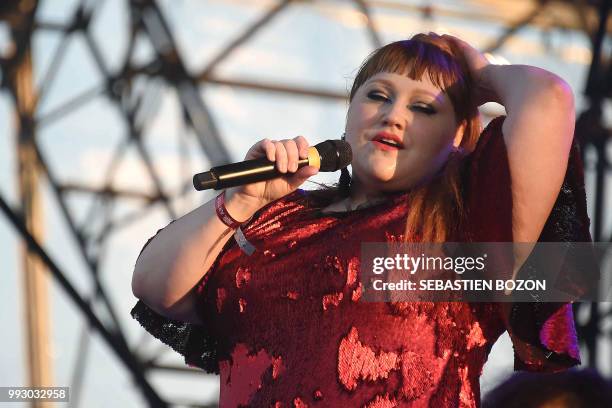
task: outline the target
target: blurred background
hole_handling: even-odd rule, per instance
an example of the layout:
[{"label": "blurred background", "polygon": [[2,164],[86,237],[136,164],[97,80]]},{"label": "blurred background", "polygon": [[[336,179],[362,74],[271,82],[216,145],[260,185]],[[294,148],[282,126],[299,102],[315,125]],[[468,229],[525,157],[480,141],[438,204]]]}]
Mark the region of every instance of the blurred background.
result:
[{"label": "blurred background", "polygon": [[[322,0],[318,1],[248,0],[43,0],[0,1],[0,268],[0,314],[3,330],[0,351],[0,386],[56,385],[70,387],[72,407],[217,406],[220,379],[184,365],[181,357],[145,332],[128,314],[136,301],[131,292],[131,277],[136,257],[147,239],[169,222],[212,198],[213,192],[196,192],[191,184],[192,175],[219,164],[242,160],[248,148],[261,138],[282,139],[304,134],[311,144],[339,137],[343,133],[348,91],[360,62],[377,46],[421,32],[448,33],[460,37],[486,53],[493,62],[534,65],[556,73],[571,85],[576,99],[576,135],[582,148],[592,237],[597,242],[610,242],[612,197],[608,166],[612,153],[609,140],[612,117],[612,24],[607,0],[437,0]],[[575,305],[584,366],[595,370],[606,378],[612,375],[611,323],[609,303]],[[512,348],[506,335],[495,345],[481,380],[483,395],[512,374]],[[490,103],[481,107],[484,123],[505,112],[502,106]],[[322,174],[312,179],[319,182],[335,182],[339,174]],[[52,405],[11,403],[10,407]],[[308,181],[302,188],[317,187]]]}]

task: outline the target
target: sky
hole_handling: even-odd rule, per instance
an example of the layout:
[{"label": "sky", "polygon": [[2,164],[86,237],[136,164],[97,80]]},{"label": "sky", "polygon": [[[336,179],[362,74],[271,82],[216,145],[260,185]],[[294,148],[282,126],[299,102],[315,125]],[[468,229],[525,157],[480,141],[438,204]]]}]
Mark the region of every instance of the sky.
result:
[{"label": "sky", "polygon": [[[362,21],[351,2],[321,1],[310,4],[300,3],[289,7],[216,69],[215,75],[224,78],[273,82],[345,92],[349,88],[357,67],[373,47]],[[312,143],[341,137],[346,110],[346,102],[250,91],[208,84],[199,89],[235,162],[242,159],[250,146],[262,138],[281,139],[304,135]],[[53,374],[58,385],[71,385],[78,355],[85,355],[86,365],[80,404],[90,407],[105,407],[112,401],[122,406],[143,406],[144,402],[125,369],[94,331],[88,330],[82,317],[53,280],[49,282]],[[102,93],[66,115],[40,123],[37,138],[55,176],[62,181],[100,186],[117,144],[124,140],[127,130],[120,111]],[[159,2],[171,26],[188,69],[195,73],[273,2],[166,0]],[[135,301],[129,285],[136,256],[147,238],[169,222],[168,214],[158,206],[136,222],[115,231],[108,240],[101,268],[101,278],[132,348],[145,356],[161,352],[162,360],[180,365],[181,359],[149,337],[128,314]],[[145,143],[168,194],[174,194],[193,174],[211,167],[183,122],[175,91],[160,82],[146,99],[151,108],[146,119]],[[0,268],[3,272],[0,287],[0,317],[7,328],[0,351],[0,386],[25,385],[22,283],[18,235],[6,219],[0,218]],[[542,50],[539,31],[528,27],[496,53],[511,63],[534,65],[558,74],[571,85],[579,112],[586,106],[582,93],[590,56],[588,39],[581,33],[550,31],[551,50]],[[405,38],[420,31],[448,31],[477,47],[485,44],[501,30],[496,22],[473,22],[443,16],[424,22],[417,16],[377,7],[373,14],[384,42]],[[92,293],[91,281],[57,204],[57,199],[45,179],[41,184],[44,207],[45,248],[82,295]],[[101,79],[82,36],[72,36],[58,73],[40,105],[38,114],[41,118],[76,95],[99,85]],[[108,0],[97,3],[92,32],[110,71],[116,70],[126,49],[127,22],[126,1]],[[15,207],[17,203],[14,118],[11,101],[4,92],[0,97],[0,180],[0,191]],[[199,374],[164,374],[153,374],[149,379],[164,396],[198,399],[203,402],[218,398],[218,377]],[[153,191],[136,150],[130,148],[117,170],[114,186],[131,191]],[[512,348],[506,335],[494,347],[481,381],[484,393],[512,371]],[[34,80],[39,85],[61,36],[54,32],[38,31],[33,40]],[[76,0],[42,1],[37,17],[39,21],[66,21],[75,8]],[[72,193],[67,203],[79,226],[90,221],[91,196]],[[213,197],[212,193],[191,191],[172,205],[180,216]],[[127,199],[112,208],[115,218],[141,208],[142,202]],[[137,46],[136,61],[147,62],[152,50],[145,40]],[[10,44],[6,27],[0,24],[0,53],[6,52]],[[437,2],[439,8],[473,7],[473,1]],[[77,347],[82,334],[90,341],[86,352]],[[314,180],[332,183],[338,175],[320,175]],[[96,232],[101,226],[94,218],[85,231]],[[587,165],[587,191],[591,190],[593,176]],[[606,122],[611,123],[612,109],[608,103],[605,107]],[[602,366],[602,371],[611,374],[610,366]],[[420,5],[420,0],[405,3]],[[605,208],[611,207],[608,195]]]}]

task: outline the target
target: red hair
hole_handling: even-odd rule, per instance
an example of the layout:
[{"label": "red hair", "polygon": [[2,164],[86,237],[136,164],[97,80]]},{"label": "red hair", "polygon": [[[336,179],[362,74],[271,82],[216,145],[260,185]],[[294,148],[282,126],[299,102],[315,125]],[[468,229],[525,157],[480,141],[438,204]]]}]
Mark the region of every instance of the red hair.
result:
[{"label": "red hair", "polygon": [[[420,33],[409,39],[390,43],[372,52],[360,67],[352,86],[349,98],[349,103],[361,85],[377,73],[386,72],[401,74],[415,80],[421,79],[424,75],[428,75],[432,83],[446,92],[453,105],[457,126],[464,125],[464,130],[458,150],[450,155],[447,162],[437,176],[428,183],[412,190],[410,194],[410,210],[406,221],[405,240],[411,242],[444,242],[461,229],[465,216],[464,212],[462,188],[462,172],[466,155],[474,150],[481,131],[481,121],[471,90],[474,85],[466,62],[461,51],[450,41],[435,33],[424,34]],[[345,177],[341,177],[340,185],[335,190],[335,199],[350,192],[346,183],[351,179]]]}]

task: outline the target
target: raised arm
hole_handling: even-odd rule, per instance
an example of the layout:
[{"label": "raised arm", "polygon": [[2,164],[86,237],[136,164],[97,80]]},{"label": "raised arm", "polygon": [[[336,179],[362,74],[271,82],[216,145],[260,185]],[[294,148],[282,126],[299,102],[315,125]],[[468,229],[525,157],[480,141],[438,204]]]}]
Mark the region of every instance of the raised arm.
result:
[{"label": "raised arm", "polygon": [[491,101],[500,103],[505,107],[507,115],[502,128],[503,137],[507,148],[512,187],[513,211],[513,242],[536,242],[555,203],[565,175],[575,124],[574,98],[570,88],[566,82],[556,75],[543,69],[525,65],[493,65],[477,50],[464,41],[452,36],[446,36],[454,42],[462,51],[476,85],[474,89],[478,105]]},{"label": "raised arm", "polygon": [[523,65],[489,65],[482,70],[483,80],[490,84],[507,111],[507,115],[502,128],[503,137],[507,148],[512,184],[513,210],[513,242],[536,242],[540,235],[559,193],[565,174],[574,131],[575,121],[574,100],[570,87],[558,76],[539,68]]}]

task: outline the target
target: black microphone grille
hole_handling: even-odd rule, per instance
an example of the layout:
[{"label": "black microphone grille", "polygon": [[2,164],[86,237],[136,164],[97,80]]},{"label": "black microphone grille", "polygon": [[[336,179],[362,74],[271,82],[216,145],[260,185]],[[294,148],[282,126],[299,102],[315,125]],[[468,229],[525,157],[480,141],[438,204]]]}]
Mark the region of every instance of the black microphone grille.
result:
[{"label": "black microphone grille", "polygon": [[352,151],[350,145],[346,142],[342,140],[327,140],[314,146],[318,152],[321,159],[320,171],[329,172],[333,172],[348,166],[352,160]]}]

